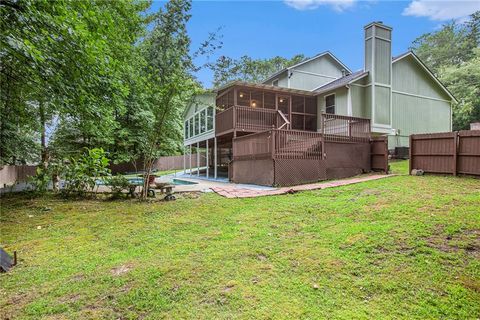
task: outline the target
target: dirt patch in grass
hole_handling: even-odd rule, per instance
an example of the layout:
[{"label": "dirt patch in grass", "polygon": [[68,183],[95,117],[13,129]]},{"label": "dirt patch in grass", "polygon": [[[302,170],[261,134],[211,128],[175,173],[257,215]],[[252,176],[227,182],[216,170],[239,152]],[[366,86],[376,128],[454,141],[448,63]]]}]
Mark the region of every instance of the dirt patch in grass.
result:
[{"label": "dirt patch in grass", "polygon": [[476,258],[480,258],[480,229],[464,230],[456,233],[452,235],[448,235],[443,232],[438,232],[441,230],[437,229],[434,234],[427,238],[427,242],[428,246],[436,249],[440,251],[448,253],[463,252]]},{"label": "dirt patch in grass", "polygon": [[130,263],[126,263],[128,264],[125,264],[112,268],[110,271],[113,276],[120,276],[124,274],[129,272],[133,267],[134,266]]}]

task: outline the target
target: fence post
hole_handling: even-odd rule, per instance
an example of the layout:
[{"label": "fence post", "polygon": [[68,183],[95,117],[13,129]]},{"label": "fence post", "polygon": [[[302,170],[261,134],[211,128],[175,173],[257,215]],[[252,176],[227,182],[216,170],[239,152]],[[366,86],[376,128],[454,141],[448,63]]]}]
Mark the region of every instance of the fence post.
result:
[{"label": "fence post", "polygon": [[271,145],[271,156],[273,160],[275,156],[275,143],[276,145],[275,141],[276,137],[275,134],[275,130],[272,130],[271,133],[271,140],[272,138]]},{"label": "fence post", "polygon": [[458,136],[458,132],[454,131],[456,132],[453,132],[453,172],[452,172],[455,177],[457,174],[457,146]]},{"label": "fence post", "polygon": [[409,171],[409,175],[411,175],[412,170],[413,156],[414,141],[412,133],[409,137]]}]

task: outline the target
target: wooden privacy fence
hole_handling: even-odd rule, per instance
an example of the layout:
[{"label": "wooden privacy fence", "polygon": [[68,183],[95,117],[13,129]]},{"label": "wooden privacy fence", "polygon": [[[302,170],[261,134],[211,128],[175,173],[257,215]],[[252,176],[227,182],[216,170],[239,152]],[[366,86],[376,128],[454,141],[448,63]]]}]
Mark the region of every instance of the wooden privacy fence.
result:
[{"label": "wooden privacy fence", "polygon": [[[179,170],[184,168],[184,157],[182,154],[177,156],[167,156],[161,157],[154,161],[153,168],[155,170],[161,171],[170,170]],[[114,164],[110,166],[112,173],[120,173],[140,171],[143,170],[143,161],[137,161],[136,166],[131,162],[128,163]],[[193,167],[197,167],[197,154],[195,153],[190,155],[188,153],[185,157],[186,168],[190,167],[190,160]],[[200,156],[200,162],[199,166],[205,166],[205,157]]]},{"label": "wooden privacy fence", "polygon": [[429,134],[418,134],[410,136],[410,157],[409,168],[410,174],[413,169],[420,169],[427,173],[450,174],[455,175],[459,174],[472,175],[480,175],[480,130],[474,130],[472,131],[464,131]]},{"label": "wooden privacy fence", "polygon": [[6,166],[0,166],[0,188],[2,188],[6,185],[10,185],[14,184],[18,182],[26,182],[30,176],[35,175],[37,166],[23,165],[16,166],[12,165],[8,165]]}]

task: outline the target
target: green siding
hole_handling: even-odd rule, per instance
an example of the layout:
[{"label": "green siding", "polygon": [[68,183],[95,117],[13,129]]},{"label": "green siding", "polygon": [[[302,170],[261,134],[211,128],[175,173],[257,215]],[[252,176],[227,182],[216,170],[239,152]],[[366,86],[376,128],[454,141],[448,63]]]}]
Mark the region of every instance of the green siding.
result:
[{"label": "green siding", "polygon": [[384,87],[376,86],[375,91],[375,107],[374,122],[375,124],[390,125],[390,88]]},{"label": "green siding", "polygon": [[365,118],[367,114],[367,111],[365,105],[365,88],[363,87],[352,85],[350,88],[351,92],[352,110],[352,115],[355,117],[360,117]]},{"label": "green siding", "polygon": [[[375,41],[375,82],[385,84],[390,84],[391,81],[390,76],[391,54],[391,46],[390,42],[386,41],[376,38]],[[378,31],[383,29],[377,28],[377,32]]]},{"label": "green siding", "polygon": [[337,78],[342,77],[342,67],[328,55],[325,55],[290,70],[293,74],[290,78],[290,88],[305,90],[312,90]]},{"label": "green siding", "polygon": [[408,56],[394,63],[393,64],[393,74],[392,89],[398,91],[440,99],[450,100],[449,96],[445,93],[439,85],[432,79],[428,73],[424,71],[420,65],[415,60],[413,57]]},{"label": "green siding", "polygon": [[399,146],[408,146],[408,137],[410,134],[423,133],[446,132],[450,131],[451,111],[450,103],[448,102],[409,96],[403,94],[393,93],[393,104],[392,108],[393,116],[393,128],[398,129],[400,138],[393,136],[389,140],[389,148],[393,148]]}]

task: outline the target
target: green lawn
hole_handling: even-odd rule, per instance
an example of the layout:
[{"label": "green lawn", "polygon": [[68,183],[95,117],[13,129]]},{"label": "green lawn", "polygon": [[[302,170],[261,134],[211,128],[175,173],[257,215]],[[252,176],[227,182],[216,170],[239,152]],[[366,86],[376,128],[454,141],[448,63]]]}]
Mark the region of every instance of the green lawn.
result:
[{"label": "green lawn", "polygon": [[[2,316],[14,319],[119,319],[201,318],[342,319],[402,318],[407,319],[474,319],[480,316],[480,180],[469,178],[400,175],[395,177],[335,188],[253,199],[225,199],[213,193],[183,197],[174,202],[102,201],[66,201],[51,197],[33,200],[25,196],[11,196],[2,199],[0,245],[9,251],[18,250],[20,264],[9,273],[0,275],[0,306]],[[392,163],[392,170],[397,173],[406,172],[405,162]]]}]

